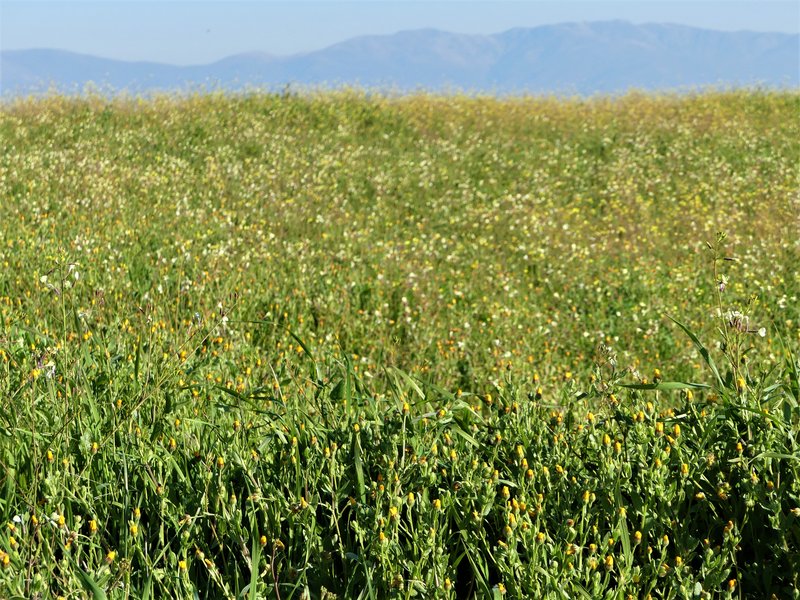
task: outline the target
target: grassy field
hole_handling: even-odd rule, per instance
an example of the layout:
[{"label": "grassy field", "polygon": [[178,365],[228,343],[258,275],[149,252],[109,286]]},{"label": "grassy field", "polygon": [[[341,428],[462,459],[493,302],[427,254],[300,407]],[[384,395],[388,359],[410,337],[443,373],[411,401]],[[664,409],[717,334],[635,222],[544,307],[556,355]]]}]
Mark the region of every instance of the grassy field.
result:
[{"label": "grassy field", "polygon": [[800,301],[800,95],[796,92],[735,92],[581,100],[412,96],[397,99],[344,92],[304,96],[282,95],[163,97],[146,100],[54,97],[6,102],[0,109],[0,592],[2,598],[499,598],[797,598],[800,585]]}]

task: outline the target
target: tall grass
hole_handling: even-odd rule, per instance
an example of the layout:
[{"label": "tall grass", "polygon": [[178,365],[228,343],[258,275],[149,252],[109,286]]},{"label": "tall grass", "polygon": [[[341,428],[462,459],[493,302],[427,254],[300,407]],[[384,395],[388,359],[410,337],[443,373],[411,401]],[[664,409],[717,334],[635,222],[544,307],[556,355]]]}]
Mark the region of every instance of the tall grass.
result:
[{"label": "tall grass", "polygon": [[251,597],[298,598],[473,597],[792,597],[800,585],[800,488],[798,482],[798,354],[800,97],[794,92],[732,92],[584,100],[410,97],[392,99],[356,94],[162,97],[149,100],[50,97],[7,102],[0,112],[0,403],[0,551],[2,597]]}]

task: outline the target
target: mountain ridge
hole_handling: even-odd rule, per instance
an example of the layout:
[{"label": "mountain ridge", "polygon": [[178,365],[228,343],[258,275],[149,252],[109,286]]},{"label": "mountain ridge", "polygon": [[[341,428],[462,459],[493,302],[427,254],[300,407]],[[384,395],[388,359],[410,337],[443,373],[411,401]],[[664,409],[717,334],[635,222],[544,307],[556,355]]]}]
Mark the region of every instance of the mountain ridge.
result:
[{"label": "mountain ridge", "polygon": [[101,89],[136,93],[209,87],[235,91],[252,87],[276,88],[354,85],[403,91],[423,89],[432,91],[455,90],[504,93],[618,93],[632,88],[656,90],[714,86],[800,86],[800,35],[745,31],[727,32],[667,23],[634,24],[624,21],[561,23],[530,28],[520,27],[490,35],[454,33],[432,28],[399,31],[389,35],[362,35],[316,50],[282,57],[258,51],[235,54],[208,64],[180,66],[150,61],[125,61],[55,49],[6,50],[0,53],[0,93],[6,95],[38,93],[53,89],[64,92],[78,92],[91,82]]}]

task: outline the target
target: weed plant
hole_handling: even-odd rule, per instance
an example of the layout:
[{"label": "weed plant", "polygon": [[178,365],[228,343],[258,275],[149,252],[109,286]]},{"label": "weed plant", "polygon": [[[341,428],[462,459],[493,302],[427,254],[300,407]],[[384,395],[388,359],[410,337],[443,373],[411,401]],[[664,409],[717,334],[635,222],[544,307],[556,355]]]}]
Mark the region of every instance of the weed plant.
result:
[{"label": "weed plant", "polygon": [[630,95],[614,99],[382,97],[354,93],[134,98],[50,97],[7,102],[0,112],[0,596],[11,598],[498,598],[797,598],[800,585],[800,486],[798,482],[800,227],[800,96],[795,92],[741,92],[675,96]]}]

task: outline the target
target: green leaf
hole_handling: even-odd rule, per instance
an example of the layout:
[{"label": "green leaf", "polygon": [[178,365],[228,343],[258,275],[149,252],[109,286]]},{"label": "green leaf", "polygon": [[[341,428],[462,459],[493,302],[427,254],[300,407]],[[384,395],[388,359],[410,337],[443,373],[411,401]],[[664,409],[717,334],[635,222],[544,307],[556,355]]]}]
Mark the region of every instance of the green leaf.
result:
[{"label": "green leaf", "polygon": [[107,600],[107,596],[103,590],[93,578],[86,572],[78,567],[77,574],[87,591],[91,592],[92,596],[95,600]]},{"label": "green leaf", "polygon": [[136,352],[134,366],[134,374],[136,382],[138,382],[140,373],[141,357],[141,348],[142,344],[141,339],[138,339],[136,343]]},{"label": "green leaf", "polygon": [[393,371],[401,376],[403,379],[419,397],[421,400],[425,400],[425,394],[417,383],[413,378],[403,371],[394,367]]},{"label": "green leaf", "polygon": [[251,573],[248,596],[250,600],[257,600],[258,596],[258,590],[259,570],[261,547],[258,533],[257,522],[254,518],[251,525],[251,540],[252,538],[251,548],[250,569]]},{"label": "green leaf", "polygon": [[153,578],[151,573],[145,582],[142,593],[141,600],[150,600],[151,594],[152,594]]},{"label": "green leaf", "polygon": [[359,432],[354,432],[354,464],[356,473],[358,493],[361,504],[365,503],[366,498],[365,491],[365,485],[363,469],[362,451]]},{"label": "green leaf", "polygon": [[711,357],[707,349],[700,341],[695,334],[690,331],[687,327],[680,322],[669,315],[665,315],[681,328],[690,338],[700,353],[706,363],[712,371],[715,377],[719,389],[723,388],[724,384],[715,363]]},{"label": "green leaf", "polygon": [[476,448],[480,446],[476,439],[463,429],[458,421],[455,422],[460,426],[451,429],[455,434],[463,438],[467,443]]},{"label": "green leaf", "polygon": [[577,592],[580,597],[588,600],[592,600],[592,596],[589,593],[581,584],[577,582],[572,582],[573,591]]},{"label": "green leaf", "polygon": [[[633,566],[633,558],[627,521],[626,517],[623,515],[618,515],[618,531],[623,550],[625,561],[625,568],[628,569]],[[621,487],[621,483],[618,478],[615,488],[615,499],[617,508],[626,507],[622,500]]]},{"label": "green leaf", "polygon": [[655,384],[620,384],[621,387],[640,390],[661,390],[666,391],[670,390],[691,389],[710,389],[711,386],[706,384],[679,382],[662,382]]},{"label": "green leaf", "polygon": [[234,390],[221,385],[215,385],[214,388],[241,401],[244,399],[242,395]]},{"label": "green leaf", "polygon": [[485,561],[480,553],[474,552],[472,548],[465,542],[463,532],[462,535],[461,543],[464,550],[455,563],[457,565],[465,556],[470,565],[477,584],[482,593],[480,597],[486,597],[491,593],[488,580],[488,568]]},{"label": "green leaf", "polygon": [[796,455],[789,454],[770,451],[765,451],[755,456],[753,460],[763,457],[770,458],[789,460],[796,461],[800,461],[800,456]]},{"label": "green leaf", "polygon": [[287,329],[289,334],[301,347],[306,355],[312,362],[314,369],[314,375],[316,380],[318,381],[322,379],[322,375],[318,364],[312,352],[311,351],[301,338],[292,331]]}]

